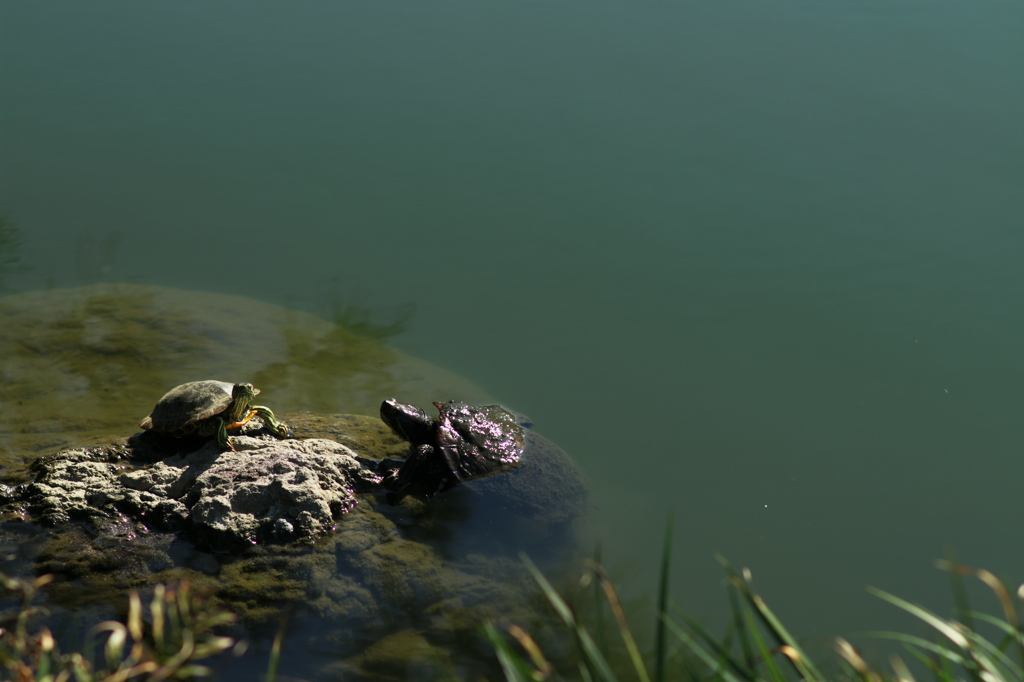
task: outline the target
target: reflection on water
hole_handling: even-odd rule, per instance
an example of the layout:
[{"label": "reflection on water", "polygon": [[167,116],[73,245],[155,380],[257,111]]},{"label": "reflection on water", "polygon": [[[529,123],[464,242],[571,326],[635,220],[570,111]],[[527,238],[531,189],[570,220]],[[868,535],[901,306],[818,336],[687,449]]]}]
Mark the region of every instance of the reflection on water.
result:
[{"label": "reflection on water", "polygon": [[18,267],[19,259],[19,251],[22,241],[18,228],[0,215],[0,293],[6,290],[5,282],[7,275]]},{"label": "reflection on water", "polygon": [[329,318],[336,324],[352,333],[362,337],[381,340],[398,336],[407,330],[415,312],[415,304],[409,303],[387,307],[377,306],[371,307],[362,303],[365,298],[358,289],[346,296],[339,293],[339,278],[331,278],[328,287],[321,299],[326,301],[329,311]]},{"label": "reflection on water", "polygon": [[102,235],[98,235],[93,231],[87,231],[77,234],[75,238],[74,261],[78,283],[82,285],[95,283],[110,280],[112,270],[117,259],[118,246],[121,240],[121,233],[116,230],[111,230]]}]

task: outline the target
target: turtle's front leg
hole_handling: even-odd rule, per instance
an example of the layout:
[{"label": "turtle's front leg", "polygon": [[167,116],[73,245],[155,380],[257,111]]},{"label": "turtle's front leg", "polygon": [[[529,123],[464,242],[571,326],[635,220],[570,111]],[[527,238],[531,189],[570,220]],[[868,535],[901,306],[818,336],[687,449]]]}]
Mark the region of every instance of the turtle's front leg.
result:
[{"label": "turtle's front leg", "polygon": [[222,418],[218,418],[217,421],[216,441],[221,450],[227,450],[236,451],[228,436],[227,429],[227,422]]},{"label": "turtle's front leg", "polygon": [[289,430],[288,426],[278,420],[272,411],[268,408],[263,406],[253,405],[250,413],[249,418],[254,415],[259,416],[264,423],[267,429],[277,436],[283,438],[288,436]]}]

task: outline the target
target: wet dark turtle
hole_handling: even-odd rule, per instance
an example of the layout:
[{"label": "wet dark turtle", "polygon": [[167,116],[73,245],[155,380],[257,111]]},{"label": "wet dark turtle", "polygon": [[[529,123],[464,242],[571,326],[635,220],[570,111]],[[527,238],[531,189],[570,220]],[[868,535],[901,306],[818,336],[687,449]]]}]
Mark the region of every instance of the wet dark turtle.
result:
[{"label": "wet dark turtle", "polygon": [[397,491],[413,491],[427,497],[449,489],[459,483],[510,470],[519,464],[524,447],[524,431],[511,413],[498,406],[475,406],[457,401],[434,403],[440,414],[436,420],[415,406],[400,403],[392,399],[384,402],[381,407],[381,418],[398,435],[412,444],[412,453],[388,486]]},{"label": "wet dark turtle", "polygon": [[385,476],[384,486],[393,491],[390,499],[394,502],[406,494],[425,499],[463,484],[494,499],[493,503],[515,511],[523,517],[556,522],[568,521],[582,514],[586,507],[587,491],[578,467],[559,447],[528,428],[530,422],[497,405],[477,406],[455,401],[434,404],[440,413],[436,419],[416,407],[391,399],[381,404],[381,419],[400,437],[410,442],[410,454],[405,463]]},{"label": "wet dark turtle", "polygon": [[158,401],[151,414],[138,423],[144,430],[169,434],[178,437],[189,435],[204,436],[215,436],[218,444],[222,449],[234,449],[227,434],[228,430],[239,428],[254,416],[260,417],[268,430],[280,437],[287,436],[287,426],[279,422],[269,408],[250,404],[260,391],[249,384],[233,384],[220,381],[208,380],[182,384],[170,390]]}]

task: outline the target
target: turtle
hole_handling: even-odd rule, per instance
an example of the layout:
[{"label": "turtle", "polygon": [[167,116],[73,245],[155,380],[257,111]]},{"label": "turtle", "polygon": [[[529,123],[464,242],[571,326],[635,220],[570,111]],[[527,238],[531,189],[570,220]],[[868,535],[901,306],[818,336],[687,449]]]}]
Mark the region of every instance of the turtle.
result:
[{"label": "turtle", "polygon": [[251,404],[259,391],[251,383],[237,384],[213,380],[188,382],[171,389],[156,404],[150,415],[138,423],[143,430],[169,434],[176,437],[189,435],[204,436],[215,436],[217,444],[224,450],[235,449],[227,435],[228,430],[239,428],[254,416],[259,416],[267,428],[276,436],[285,437],[288,433],[288,426],[278,421],[270,408]]},{"label": "turtle", "polygon": [[475,406],[459,401],[434,402],[440,416],[436,420],[417,407],[392,399],[382,402],[381,418],[395,433],[412,444],[411,454],[401,468],[384,483],[398,492],[411,488],[427,498],[451,488],[461,482],[480,478],[511,469],[518,465],[524,448],[524,432],[513,414],[497,405]]},{"label": "turtle", "polygon": [[489,501],[486,505],[494,511],[512,511],[525,518],[547,522],[567,522],[583,514],[587,507],[587,491],[582,474],[573,460],[555,444],[531,430],[529,420],[498,405],[473,405],[458,401],[434,402],[440,415],[435,419],[416,406],[389,399],[381,404],[381,419],[396,435],[410,442],[409,456],[401,466],[384,471],[383,486],[389,491],[388,500],[393,505],[408,495],[426,500],[457,487],[469,488],[484,495]]}]

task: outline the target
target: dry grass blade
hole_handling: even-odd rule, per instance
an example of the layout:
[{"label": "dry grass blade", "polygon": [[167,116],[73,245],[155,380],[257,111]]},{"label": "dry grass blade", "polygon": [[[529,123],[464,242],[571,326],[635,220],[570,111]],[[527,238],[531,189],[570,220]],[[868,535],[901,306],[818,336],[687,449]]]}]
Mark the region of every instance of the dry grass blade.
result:
[{"label": "dry grass blade", "polygon": [[275,682],[279,665],[282,645],[287,619],[286,615],[282,613],[272,645],[269,658],[267,673],[265,677],[265,682]]},{"label": "dry grass blade", "polygon": [[540,648],[532,637],[517,625],[512,624],[508,629],[509,634],[516,639],[527,653],[536,669],[538,675],[537,679],[548,679],[554,672],[552,664],[543,656]]},{"label": "dry grass blade", "polygon": [[[728,563],[724,562],[725,567],[730,576],[730,581],[753,609],[767,629],[771,632],[780,648],[779,650],[786,656],[801,677],[808,680],[824,680],[824,677],[793,637],[769,608],[762,598],[753,590],[752,575],[748,568],[744,568],[742,572],[742,578],[736,574]],[[752,630],[756,632],[756,626],[750,626]]]},{"label": "dry grass blade", "polygon": [[128,631],[124,624],[114,621],[106,621],[93,628],[96,633],[107,631],[111,632],[105,644],[104,651],[108,669],[116,669],[120,667],[124,657],[124,647],[127,640]]},{"label": "dry grass blade", "polygon": [[128,631],[134,641],[139,642],[142,640],[143,634],[142,609],[141,600],[137,591],[133,590],[129,594],[129,608],[126,623]]},{"label": "dry grass blade", "polygon": [[165,613],[164,609],[166,594],[164,584],[157,584],[154,588],[153,598],[150,604],[150,609],[152,617],[152,631],[154,644],[158,652],[165,650]]},{"label": "dry grass blade", "polygon": [[[1012,638],[1015,643],[1022,668],[1024,665],[1024,632],[1021,627],[1021,622],[1014,599],[1006,585],[994,574],[984,569],[978,569],[948,561],[938,561],[938,566],[942,569],[960,575],[975,577],[987,585],[996,596],[1002,608],[1005,619],[1006,631]],[[1018,592],[1018,598],[1022,598],[1020,590],[1024,590],[1024,584]],[[986,618],[987,622],[992,622],[990,618]]]},{"label": "dry grass blade", "polygon": [[536,670],[530,668],[518,653],[509,644],[492,623],[486,623],[483,628],[485,635],[494,649],[500,665],[508,682],[537,682],[544,679]]},{"label": "dry grass blade", "polygon": [[570,608],[538,569],[529,559],[526,555],[521,553],[520,557],[545,595],[565,624],[573,630],[582,649],[587,662],[591,665],[599,678],[605,682],[615,682],[615,676],[603,655],[584,626],[577,621]]},{"label": "dry grass blade", "polygon": [[615,617],[622,637],[639,680],[643,682],[650,682],[641,654],[630,629],[623,609],[617,594],[611,582],[600,566],[596,564],[591,564],[590,569],[599,580]]},{"label": "dry grass blade", "polygon": [[869,667],[853,646],[846,640],[842,638],[837,638],[835,645],[838,652],[853,668],[863,681],[868,682],[881,682],[881,677]]},{"label": "dry grass blade", "polygon": [[958,564],[944,560],[940,560],[935,564],[941,569],[961,575],[976,577],[987,585],[996,595],[1003,609],[1006,620],[1013,628],[1020,629],[1020,622],[1012,597],[1009,591],[1001,580],[989,571]]},{"label": "dry grass blade", "polygon": [[909,669],[909,668],[901,658],[897,657],[893,657],[890,663],[893,670],[896,675],[897,682],[916,682],[916,680]]}]

